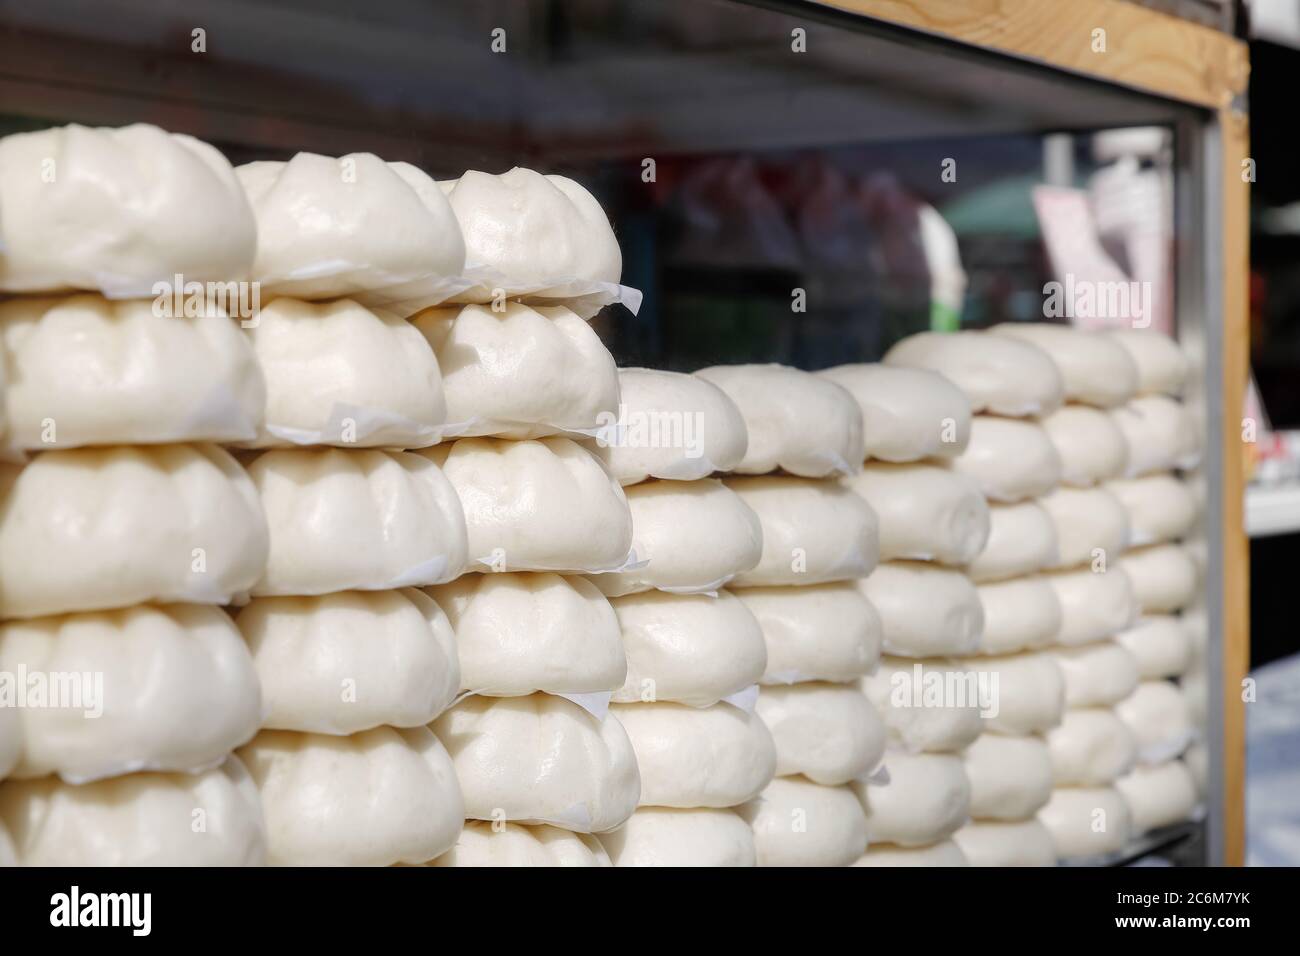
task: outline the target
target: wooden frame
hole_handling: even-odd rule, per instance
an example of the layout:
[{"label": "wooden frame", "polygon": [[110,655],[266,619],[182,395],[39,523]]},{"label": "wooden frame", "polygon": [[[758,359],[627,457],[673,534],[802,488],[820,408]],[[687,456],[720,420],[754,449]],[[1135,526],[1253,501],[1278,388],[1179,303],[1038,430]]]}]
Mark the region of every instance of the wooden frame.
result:
[{"label": "wooden frame", "polygon": [[[1242,426],[1249,357],[1248,298],[1249,240],[1249,194],[1242,163],[1249,155],[1249,132],[1243,100],[1250,66],[1247,45],[1223,33],[1121,0],[822,0],[820,5],[863,16],[1213,110],[1216,116],[1220,207],[1209,220],[1220,224],[1222,347],[1218,429],[1222,467],[1222,504],[1218,530],[1222,554],[1222,737],[1222,861],[1230,865],[1243,865],[1245,848],[1244,791],[1245,747],[1242,686],[1249,664],[1249,549],[1243,521],[1245,478]],[[1094,51],[1096,30],[1105,30],[1105,52]]]}]

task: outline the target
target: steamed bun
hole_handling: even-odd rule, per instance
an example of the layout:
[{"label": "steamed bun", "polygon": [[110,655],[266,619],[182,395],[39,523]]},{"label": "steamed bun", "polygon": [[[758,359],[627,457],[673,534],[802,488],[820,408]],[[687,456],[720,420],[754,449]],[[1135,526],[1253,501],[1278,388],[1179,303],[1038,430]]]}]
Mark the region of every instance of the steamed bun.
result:
[{"label": "steamed bun", "polygon": [[981,735],[963,754],[964,767],[971,786],[970,814],[972,818],[1013,821],[1029,818],[1050,799],[1053,783],[1053,767],[1047,744],[1037,736],[1005,736],[993,733]]},{"label": "steamed bun", "polygon": [[[575,279],[617,284],[622,270],[621,252],[609,222],[599,202],[581,184],[559,175],[543,175],[529,169],[517,167],[498,175],[470,170],[457,180],[439,182],[460,225],[466,249],[465,265],[468,270],[489,270],[497,284],[509,295],[544,293]],[[490,301],[493,288],[477,288],[461,298],[465,301]]]},{"label": "steamed bun", "polygon": [[1152,473],[1192,467],[1200,460],[1200,443],[1195,424],[1187,409],[1177,401],[1164,395],[1150,395],[1138,397],[1110,412],[1125,438],[1129,453],[1125,477],[1135,477]]},{"label": "steamed bun", "polygon": [[883,563],[867,578],[856,583],[858,588],[879,612],[882,623],[883,646],[887,653],[907,657],[921,658],[974,652],[978,648],[984,625],[983,611],[977,590],[961,572],[928,563],[899,561]]},{"label": "steamed bun", "polygon": [[[923,662],[885,656],[876,672],[860,680],[860,688],[884,720],[891,745],[913,752],[958,752],[970,745],[981,733],[983,726],[978,685],[972,688],[966,674],[949,661],[936,659]],[[963,697],[947,693],[948,687],[961,688],[960,693],[975,692]]]},{"label": "steamed bun", "polygon": [[968,574],[976,583],[1012,578],[1042,570],[1055,564],[1059,557],[1055,526],[1047,512],[1035,501],[1027,501],[1013,504],[989,502],[989,535],[985,548],[965,567]]},{"label": "steamed bun", "polygon": [[613,704],[610,711],[623,723],[634,750],[641,777],[640,806],[659,806],[684,808],[737,806],[755,797],[771,780],[776,768],[776,753],[772,736],[760,717],[724,702],[705,708],[692,708],[672,702]]},{"label": "steamed bun", "polygon": [[1066,400],[1101,407],[1108,407],[1120,404],[1133,396],[1138,388],[1138,368],[1128,352],[1114,340],[1102,332],[1089,331],[1062,324],[1017,322],[999,324],[989,329],[993,334],[1007,336],[1035,345],[1047,353],[1060,371]]},{"label": "steamed bun", "polygon": [[597,435],[597,452],[617,479],[626,487],[651,477],[687,481],[704,478],[715,472],[732,471],[742,460],[748,446],[748,434],[742,413],[722,389],[701,377],[670,371],[639,368],[618,369],[619,421],[611,427],[601,429]]},{"label": "steamed bun", "polygon": [[120,128],[90,128],[74,124],[3,137],[0,147],[0,291],[25,293],[74,289],[99,290],[115,298],[153,296],[153,286],[182,274],[186,282],[241,280],[248,276],[258,242],[254,217],[230,163],[213,147],[194,138],[140,123]]},{"label": "steamed bun", "polygon": [[739,588],[775,585],[808,585],[858,578],[870,574],[878,559],[878,524],[876,514],[859,495],[833,481],[814,481],[782,476],[731,478],[726,483],[759,518],[762,536],[762,555],[757,565],[736,575],[730,584]]},{"label": "steamed bun", "polygon": [[608,867],[612,865],[607,853],[594,836],[570,831],[547,825],[527,826],[515,823],[503,823],[468,820],[452,848],[428,864],[437,867]]},{"label": "steamed bun", "polygon": [[657,807],[641,807],[619,828],[599,836],[615,867],[753,867],[756,862],[755,840],[749,824],[733,810],[710,808],[690,809]]},{"label": "steamed bun", "polygon": [[858,799],[849,787],[834,787],[817,784],[800,777],[781,777],[772,780],[758,797],[740,808],[740,813],[749,823],[753,831],[758,867],[834,867],[851,865],[868,847],[866,819]]},{"label": "steamed bun", "polygon": [[1191,773],[1182,761],[1173,760],[1154,766],[1140,766],[1115,781],[1115,786],[1129,807],[1134,834],[1138,835],[1189,819],[1198,801],[1196,787]]},{"label": "steamed bun", "polygon": [[1010,735],[1021,735],[1045,732],[1059,723],[1065,708],[1065,685],[1060,666],[1049,652],[1027,652],[993,657],[969,658],[956,664],[961,670],[974,674],[991,696],[991,705],[985,709],[985,730]]},{"label": "steamed bun", "polygon": [[744,419],[749,441],[744,456],[732,470],[740,474],[759,475],[779,469],[800,477],[819,478],[855,472],[865,458],[862,415],[850,392],[834,382],[791,367],[773,364],[717,366],[696,371],[695,375],[718,386],[737,405]]},{"label": "steamed bun", "polygon": [[1072,708],[1067,710],[1059,726],[1049,731],[1046,736],[1051,758],[1052,776],[1057,786],[1106,786],[1132,768],[1137,756],[1136,740],[1125,724],[1112,710],[1104,708]]},{"label": "steamed bun", "polygon": [[997,336],[974,331],[951,333],[922,332],[905,338],[890,349],[882,361],[889,366],[924,369],[940,373],[965,393],[973,411],[1016,417],[1049,414],[1061,405],[1064,399],[1064,384],[1058,367],[1046,353],[1034,345],[1006,336]]},{"label": "steamed bun", "polygon": [[619,404],[619,375],[614,359],[587,322],[565,307],[532,307],[509,301],[501,312],[484,305],[431,309],[418,314],[411,322],[432,347],[443,377],[448,420],[464,428],[460,435],[535,438],[570,430],[592,429],[617,412]]},{"label": "steamed bun", "polygon": [[454,846],[465,815],[456,776],[446,750],[428,729],[379,727],[347,737],[265,730],[238,752],[260,792],[268,839],[267,864],[295,866],[382,866],[429,861]]},{"label": "steamed bun", "polygon": [[1143,613],[1172,613],[1187,607],[1196,598],[1199,574],[1194,560],[1187,549],[1175,544],[1161,544],[1134,549],[1125,553],[1117,564],[1130,580],[1135,601]]},{"label": "steamed bun", "polygon": [[1142,616],[1134,626],[1116,635],[1115,640],[1131,653],[1136,663],[1141,679],[1154,679],[1178,677],[1188,670],[1192,660],[1192,638],[1183,620],[1179,617],[1167,615]]},{"label": "steamed bun", "polygon": [[881,622],[878,614],[851,582],[799,587],[762,587],[739,590],[736,595],[756,618],[765,641],[767,666],[760,682],[766,685],[794,683],[813,680],[847,682],[866,674],[879,658],[881,650]]},{"label": "steamed bun", "polygon": [[613,599],[612,604],[618,620],[627,657],[626,679],[612,697],[616,702],[673,701],[699,707],[708,706],[758,683],[766,664],[766,648],[760,626],[744,603],[728,592],[720,591],[716,597],[648,592]]},{"label": "steamed bun", "polygon": [[1061,669],[1065,682],[1067,707],[1110,706],[1127,697],[1137,686],[1139,678],[1135,658],[1122,646],[1110,638],[1090,644],[1055,648],[1051,652]]},{"label": "steamed bun", "polygon": [[601,720],[566,698],[536,693],[525,697],[497,698],[469,696],[441,715],[432,727],[451,755],[465,800],[465,817],[482,820],[504,819],[522,823],[547,823],[577,832],[594,833],[612,829],[627,819],[637,805],[642,785],[631,740],[613,711]]},{"label": "steamed bun", "polygon": [[1035,422],[976,415],[972,422],[971,439],[964,453],[951,461],[950,467],[974,479],[986,497],[994,501],[1012,503],[1046,494],[1061,481],[1061,461],[1044,428]]},{"label": "steamed bun", "polygon": [[252,350],[236,322],[222,312],[196,317],[155,315],[149,300],[110,301],[97,295],[84,294],[58,298],[16,298],[0,304],[0,361],[9,371],[0,381],[8,421],[8,445],[33,450],[112,444],[156,444],[195,441],[234,441],[254,438],[262,421],[267,392]]},{"label": "steamed bun", "polygon": [[1120,851],[1130,839],[1132,822],[1130,811],[1118,791],[1110,787],[1058,788],[1053,791],[1051,799],[1038,813],[1038,820],[1046,827],[1056,848],[1058,858],[1069,861],[1096,859]]},{"label": "steamed bun", "polygon": [[681,592],[712,592],[758,564],[763,551],[763,533],[759,518],[739,495],[714,478],[694,481],[651,480],[623,489],[632,520],[632,550],[639,564],[625,571],[594,575],[592,580],[606,595],[615,596],[653,589]]},{"label": "steamed bun", "polygon": [[1128,447],[1124,437],[1112,416],[1105,411],[1086,405],[1067,405],[1039,420],[1061,461],[1061,482],[1076,487],[1087,487],[1121,476],[1127,467]]},{"label": "steamed bun", "polygon": [[438,359],[410,323],[387,311],[368,309],[347,298],[320,304],[279,297],[263,307],[247,332],[267,386],[266,421],[254,445],[259,447],[316,444],[356,448],[417,448],[437,443],[447,414]]},{"label": "steamed bun", "polygon": [[313,595],[349,589],[376,590],[438,583],[459,576],[466,563],[465,521],[456,492],[442,471],[431,461],[415,453],[371,450],[309,449],[274,449],[259,456],[247,467],[270,526],[270,553],[264,574],[254,589],[254,595]]},{"label": "steamed bun", "polygon": [[892,462],[912,462],[927,458],[949,458],[963,452],[969,439],[971,415],[970,402],[961,390],[937,372],[877,364],[851,364],[823,370],[815,374],[841,385],[850,392],[862,412],[866,454],[868,458]]},{"label": "steamed bun", "polygon": [[889,844],[876,844],[869,846],[864,855],[851,865],[855,867],[966,867],[971,865],[958,845],[951,840],[944,840],[931,845],[919,847],[902,847]]},{"label": "steamed bun", "polygon": [[952,838],[973,867],[1050,867],[1056,864],[1056,852],[1050,833],[1036,818],[1011,822],[977,820],[969,822],[955,833]]},{"label": "steamed bun", "polygon": [[408,163],[388,163],[369,153],[355,153],[337,158],[302,152],[286,162],[260,161],[240,166],[235,171],[257,219],[257,252],[253,273],[268,295],[315,299],[328,299],[391,286],[416,278],[458,276],[465,264],[465,247],[455,215],[435,181]]},{"label": "steamed bun", "polygon": [[1105,488],[1119,500],[1127,514],[1130,527],[1130,544],[1135,547],[1172,541],[1183,537],[1191,531],[1200,508],[1189,485],[1170,474],[1156,473],[1138,478],[1117,480],[1106,483]]},{"label": "steamed bun", "polygon": [[1179,395],[1183,389],[1188,370],[1188,360],[1179,345],[1170,337],[1153,329],[1113,329],[1107,331],[1108,337],[1126,351],[1135,363],[1138,374],[1138,394],[1144,395],[1155,394]]},{"label": "steamed bun", "polygon": [[252,654],[267,711],[262,727],[331,734],[350,734],[384,725],[411,727],[427,724],[452,702],[459,688],[456,636],[438,605],[415,588],[386,591],[346,591],[311,597],[276,596],[256,598],[237,613],[236,622]]},{"label": "steamed bun", "polygon": [[581,694],[609,691],[621,685],[627,669],[618,620],[608,601],[587,580],[550,573],[508,573],[464,576],[450,583],[427,589],[449,620],[460,662],[460,687],[465,691],[492,697],[515,697],[534,693]]},{"label": "steamed bun", "polygon": [[1043,575],[1056,593],[1062,609],[1061,625],[1055,641],[1066,646],[1094,643],[1129,627],[1137,617],[1139,608],[1135,600],[1131,583],[1123,569],[1116,564],[1103,571],[1095,571],[1088,567],[1067,571],[1054,572]]},{"label": "steamed bun", "polygon": [[776,773],[779,777],[799,774],[815,782],[830,785],[844,784],[875,769],[884,754],[887,734],[884,722],[867,698],[853,686],[822,683],[801,683],[792,685],[764,687],[754,709],[771,732],[777,753]]},{"label": "steamed bun", "polygon": [[[9,781],[0,787],[0,828],[10,834],[16,859],[19,865],[55,867],[210,866],[261,866],[267,857],[267,834],[258,790],[239,760],[231,756],[219,767],[198,773],[137,773],[80,785],[67,784],[52,776],[23,781]],[[204,827],[194,826],[200,818]]]},{"label": "steamed bun", "polygon": [[468,532],[470,558],[495,570],[596,571],[622,567],[629,555],[633,534],[631,515],[623,490],[591,453],[569,439],[556,437],[516,442],[485,438],[464,439],[427,450],[423,454],[442,468],[460,499]]},{"label": "steamed bun", "polygon": [[263,572],[268,554],[267,524],[255,488],[237,462],[219,447],[203,445],[165,445],[75,449],[41,453],[24,466],[0,463],[0,617],[24,617],[127,606],[143,602],[227,603],[250,590]]},{"label": "steamed bun", "polygon": [[1062,612],[1060,602],[1050,584],[1040,576],[1028,576],[1020,578],[986,583],[976,587],[985,620],[979,651],[986,654],[1002,654],[1043,647],[1055,639],[1061,628]]},{"label": "steamed bun", "polygon": [[81,698],[70,701],[53,696],[41,706],[19,707],[23,752],[13,772],[19,778],[57,774],[73,784],[138,771],[193,771],[211,767],[256,733],[263,713],[258,678],[246,646],[229,617],[219,608],[201,605],[142,605],[127,609],[81,613],[0,624],[0,671],[15,674],[74,675],[95,680],[70,687]]},{"label": "steamed bun", "polygon": [[969,818],[971,789],[961,757],[947,754],[911,754],[895,750],[889,754],[886,763],[889,779],[884,785],[855,782],[852,786],[860,800],[866,815],[868,839],[873,843],[880,842],[909,846],[933,844],[952,835]]},{"label": "steamed bun", "polygon": [[1178,756],[1185,750],[1194,737],[1194,725],[1187,697],[1177,685],[1163,680],[1141,681],[1133,693],[1115,706],[1115,712],[1132,732],[1137,744],[1139,761],[1145,764],[1157,764]]},{"label": "steamed bun", "polygon": [[1087,564],[1101,557],[1114,558],[1128,545],[1129,531],[1127,513],[1118,500],[1106,489],[1060,487],[1039,499],[1039,503],[1047,512],[1055,527],[1058,546],[1058,558],[1055,566],[1063,568]]},{"label": "steamed bun", "polygon": [[856,475],[843,479],[844,483],[867,501],[879,519],[880,556],[882,560],[910,559],[934,561],[945,564],[962,565],[974,559],[985,547],[989,534],[989,510],[979,485],[971,478],[944,468],[926,464],[895,464],[870,462]]}]

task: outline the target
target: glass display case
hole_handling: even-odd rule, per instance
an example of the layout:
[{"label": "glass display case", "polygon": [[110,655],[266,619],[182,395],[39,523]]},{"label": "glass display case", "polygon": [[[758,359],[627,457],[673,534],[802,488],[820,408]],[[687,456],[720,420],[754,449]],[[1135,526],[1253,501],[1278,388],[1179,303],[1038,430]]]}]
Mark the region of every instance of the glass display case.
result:
[{"label": "glass display case", "polygon": [[[1210,765],[1205,820],[1151,837],[1108,863],[1160,852],[1176,862],[1241,862],[1241,693],[1247,636],[1245,551],[1240,518],[1242,398],[1245,375],[1245,124],[1238,99],[1246,71],[1240,44],[1208,28],[1114,0],[1001,3],[996,17],[981,4],[853,0],[816,3],[721,0],[401,0],[375,5],[336,0],[200,0],[176,6],[142,0],[50,0],[0,6],[0,134],[70,123],[113,126],[145,121],[217,145],[232,162],[363,151],[415,164],[439,179],[521,165],[571,176],[593,190],[613,222],[623,254],[623,282],[645,293],[637,313],[612,305],[593,321],[619,364],[689,371],[718,363],[779,362],[805,369],[876,360],[905,335],[1043,318],[1046,292],[1068,267],[1072,225],[1052,196],[1085,196],[1122,222],[1145,222],[1143,243],[1101,241],[1108,260],[1153,278],[1159,300],[1146,313],[1174,334],[1193,359],[1192,405],[1205,451],[1196,479],[1205,505],[1198,537],[1206,565],[1203,609],[1209,636],[1203,729]],[[1116,170],[1149,174],[1142,189],[1113,179]],[[937,240],[926,224],[936,209],[949,228]]]}]

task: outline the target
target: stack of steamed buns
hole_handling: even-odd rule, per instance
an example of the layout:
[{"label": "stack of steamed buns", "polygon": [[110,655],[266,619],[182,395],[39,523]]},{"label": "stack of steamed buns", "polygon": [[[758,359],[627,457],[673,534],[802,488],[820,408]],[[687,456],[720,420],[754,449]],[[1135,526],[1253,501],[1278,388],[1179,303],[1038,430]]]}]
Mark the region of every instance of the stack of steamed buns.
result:
[{"label": "stack of steamed buns", "polygon": [[[600,204],[576,182],[523,169],[438,183],[413,166],[358,154],[231,166],[209,145],[143,125],[114,130],[72,126],[0,139],[0,672],[10,698],[0,696],[0,865],[1020,865],[1105,856],[1134,834],[1188,817],[1197,802],[1191,697],[1171,681],[1205,689],[1195,550],[1178,544],[1195,526],[1195,431],[1178,399],[1186,364],[1174,343],[1154,335],[1026,326],[903,340],[879,363],[809,373],[776,365],[716,366],[691,374],[618,367],[586,320],[620,292],[620,249]],[[247,298],[183,298],[206,283],[228,284]]]}]

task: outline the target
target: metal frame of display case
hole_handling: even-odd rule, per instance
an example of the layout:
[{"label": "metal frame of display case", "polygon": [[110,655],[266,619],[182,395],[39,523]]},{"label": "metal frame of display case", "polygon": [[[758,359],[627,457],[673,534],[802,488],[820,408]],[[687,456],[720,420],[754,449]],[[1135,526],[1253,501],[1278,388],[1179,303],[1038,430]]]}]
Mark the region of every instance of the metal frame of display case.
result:
[{"label": "metal frame of display case", "polygon": [[[1249,662],[1249,547],[1244,525],[1245,458],[1242,445],[1243,405],[1248,377],[1249,333],[1248,328],[1249,196],[1242,162],[1250,157],[1245,93],[1249,68],[1247,46],[1225,33],[1118,0],[827,0],[813,5],[849,13],[1202,108],[1205,122],[1177,130],[1183,170],[1175,187],[1179,211],[1204,227],[1195,247],[1180,249],[1177,262],[1178,325],[1180,337],[1200,359],[1201,377],[1189,398],[1200,404],[1206,426],[1207,554],[1206,606],[1211,636],[1209,667],[1211,694],[1207,745],[1212,756],[1206,839],[1207,862],[1242,865],[1245,851],[1244,796],[1245,756],[1243,686]],[[1094,51],[1094,30],[1105,30],[1105,52]]]}]

